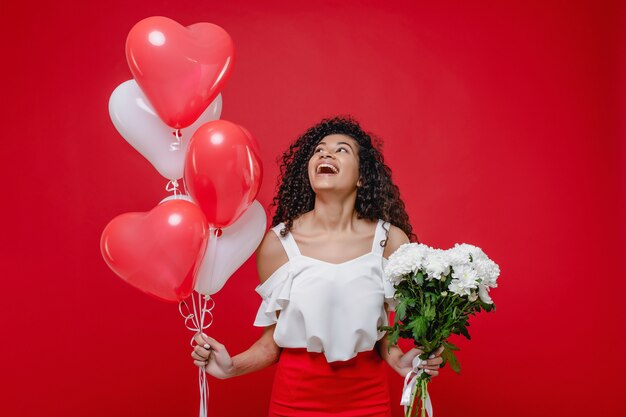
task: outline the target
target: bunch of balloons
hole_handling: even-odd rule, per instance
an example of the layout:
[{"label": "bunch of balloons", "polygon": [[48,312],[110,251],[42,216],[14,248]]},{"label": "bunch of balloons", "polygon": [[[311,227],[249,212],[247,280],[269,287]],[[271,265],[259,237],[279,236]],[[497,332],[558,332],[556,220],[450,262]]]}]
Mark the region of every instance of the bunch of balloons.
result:
[{"label": "bunch of balloons", "polygon": [[[194,290],[207,297],[219,291],[228,279],[255,250],[265,233],[266,213],[255,199],[263,176],[258,144],[248,130],[234,123],[220,119],[222,104],[220,92],[230,76],[234,60],[233,44],[229,35],[219,26],[209,23],[198,23],[185,27],[166,17],[150,17],[139,22],[131,29],[126,42],[126,57],[134,78],[123,83],[114,90],[109,101],[109,112],[114,125],[123,138],[151,163],[160,174],[169,180],[167,190],[175,192],[147,213],[128,213],[117,216],[105,227],[101,239],[101,252],[108,266],[126,282],[159,299],[172,302],[180,302],[190,296]],[[178,186],[181,178],[188,194],[182,193]]]}]

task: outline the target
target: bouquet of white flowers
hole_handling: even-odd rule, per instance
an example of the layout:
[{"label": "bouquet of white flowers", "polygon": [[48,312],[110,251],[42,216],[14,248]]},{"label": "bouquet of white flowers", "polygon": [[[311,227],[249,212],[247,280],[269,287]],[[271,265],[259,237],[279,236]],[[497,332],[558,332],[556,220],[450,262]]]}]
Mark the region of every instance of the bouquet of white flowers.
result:
[{"label": "bouquet of white flowers", "polygon": [[412,416],[416,409],[416,399],[421,403],[421,417],[427,412],[432,417],[432,408],[427,388],[431,376],[418,369],[420,361],[425,359],[441,346],[445,347],[442,356],[444,366],[447,362],[456,373],[460,372],[460,366],[454,351],[459,349],[447,340],[451,334],[462,335],[469,339],[469,317],[477,312],[494,310],[495,306],[489,295],[490,288],[496,287],[500,270],[497,264],[488,258],[480,248],[467,244],[458,244],[448,250],[435,249],[422,244],[410,243],[401,246],[391,255],[384,271],[387,279],[394,285],[397,304],[395,308],[395,319],[393,325],[381,328],[387,331],[391,346],[396,343],[400,337],[413,339],[416,346],[420,346],[424,351],[413,363],[414,370],[406,376],[402,402],[405,407],[406,417]]}]

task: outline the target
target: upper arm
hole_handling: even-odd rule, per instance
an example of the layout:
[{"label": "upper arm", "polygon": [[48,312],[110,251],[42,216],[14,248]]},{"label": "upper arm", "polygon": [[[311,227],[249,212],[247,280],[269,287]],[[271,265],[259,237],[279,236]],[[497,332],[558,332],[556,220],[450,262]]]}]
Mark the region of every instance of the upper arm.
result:
[{"label": "upper arm", "polygon": [[409,238],[403,230],[393,225],[390,225],[390,229],[387,238],[387,240],[383,255],[386,259],[396,250],[403,244],[410,242]]},{"label": "upper arm", "polygon": [[263,239],[256,252],[257,269],[261,283],[265,282],[274,272],[288,261],[288,258],[282,245],[278,237],[272,230],[268,230]]}]

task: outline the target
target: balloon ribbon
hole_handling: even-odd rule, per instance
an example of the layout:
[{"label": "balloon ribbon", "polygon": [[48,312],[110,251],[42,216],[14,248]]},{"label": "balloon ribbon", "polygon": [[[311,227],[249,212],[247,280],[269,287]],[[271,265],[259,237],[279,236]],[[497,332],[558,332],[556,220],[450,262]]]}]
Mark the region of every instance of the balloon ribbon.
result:
[{"label": "balloon ribbon", "polygon": [[[213,321],[212,311],[215,306],[214,300],[208,295],[197,293],[191,295],[192,305],[192,310],[184,299],[179,304],[179,311],[185,320],[185,326],[194,333],[189,343],[193,348],[194,342],[194,337],[210,327]],[[209,393],[206,374],[203,368],[199,368],[198,380],[200,396],[199,417],[207,417],[207,406]]]}]

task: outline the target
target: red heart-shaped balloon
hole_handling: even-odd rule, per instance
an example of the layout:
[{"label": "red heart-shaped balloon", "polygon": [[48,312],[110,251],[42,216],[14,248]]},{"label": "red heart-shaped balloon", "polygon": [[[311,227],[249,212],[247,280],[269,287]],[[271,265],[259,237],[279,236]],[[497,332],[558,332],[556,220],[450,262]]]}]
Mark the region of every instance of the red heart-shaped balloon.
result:
[{"label": "red heart-shaped balloon", "polygon": [[101,251],[105,261],[116,274],[133,286],[162,300],[174,302],[187,298],[193,290],[195,282],[195,269],[200,266],[198,262],[205,250],[207,228],[205,218],[200,208],[193,203],[183,200],[171,200],[161,203],[148,213],[128,213],[117,216],[105,227],[101,239]]},{"label": "red heart-shaped balloon", "polygon": [[189,193],[202,209],[209,224],[218,228],[226,227],[234,223],[254,201],[259,190],[262,178],[262,164],[256,141],[248,131],[236,124],[225,120],[215,120],[207,123],[199,127],[190,140],[185,158],[184,175],[185,184]]},{"label": "red heart-shaped balloon", "polygon": [[234,49],[232,40],[226,31],[216,25],[208,23],[197,23],[186,28],[171,19],[157,16],[144,19],[136,24],[129,32],[126,43],[126,55],[131,72],[143,92],[161,119],[168,125],[174,128],[183,128],[193,123],[216,97],[229,77],[234,60]]}]

